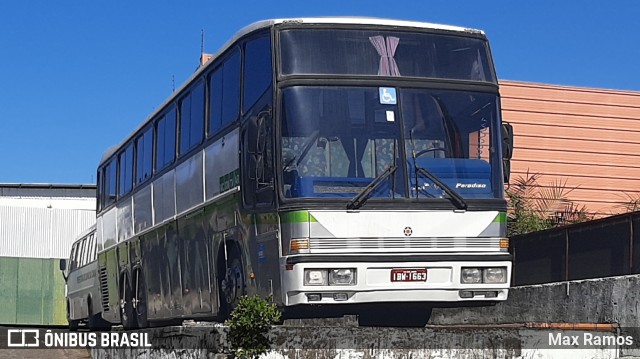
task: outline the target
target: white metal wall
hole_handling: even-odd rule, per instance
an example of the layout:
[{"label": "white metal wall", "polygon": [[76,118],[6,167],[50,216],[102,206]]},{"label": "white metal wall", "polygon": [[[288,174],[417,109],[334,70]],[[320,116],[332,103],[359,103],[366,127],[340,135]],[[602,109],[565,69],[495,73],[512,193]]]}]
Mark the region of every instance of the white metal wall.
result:
[{"label": "white metal wall", "polygon": [[72,243],[81,232],[95,223],[95,197],[86,197],[66,198],[57,196],[53,197],[24,197],[12,196],[4,197],[0,196],[0,257],[58,258],[68,258]]}]

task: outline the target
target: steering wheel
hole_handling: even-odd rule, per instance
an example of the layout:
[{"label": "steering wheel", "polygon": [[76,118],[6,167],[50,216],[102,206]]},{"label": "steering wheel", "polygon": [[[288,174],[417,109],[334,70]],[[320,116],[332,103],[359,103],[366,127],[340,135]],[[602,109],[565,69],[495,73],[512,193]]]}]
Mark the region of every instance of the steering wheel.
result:
[{"label": "steering wheel", "polygon": [[441,151],[445,156],[446,158],[446,149],[437,147],[429,147],[431,148],[424,149],[420,151],[418,151],[415,155],[415,159],[416,159],[430,152]]}]

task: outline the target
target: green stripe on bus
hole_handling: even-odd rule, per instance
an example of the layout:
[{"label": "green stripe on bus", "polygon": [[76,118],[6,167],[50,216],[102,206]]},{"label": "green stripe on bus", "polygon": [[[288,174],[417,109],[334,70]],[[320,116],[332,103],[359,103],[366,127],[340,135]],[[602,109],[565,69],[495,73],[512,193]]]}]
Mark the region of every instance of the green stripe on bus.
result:
[{"label": "green stripe on bus", "polygon": [[281,214],[281,221],[284,223],[291,223],[314,222],[318,221],[307,211],[295,211],[293,212],[287,212]]},{"label": "green stripe on bus", "polygon": [[499,212],[499,213],[496,217],[493,222],[496,223],[506,223],[507,221],[507,216],[506,212]]}]

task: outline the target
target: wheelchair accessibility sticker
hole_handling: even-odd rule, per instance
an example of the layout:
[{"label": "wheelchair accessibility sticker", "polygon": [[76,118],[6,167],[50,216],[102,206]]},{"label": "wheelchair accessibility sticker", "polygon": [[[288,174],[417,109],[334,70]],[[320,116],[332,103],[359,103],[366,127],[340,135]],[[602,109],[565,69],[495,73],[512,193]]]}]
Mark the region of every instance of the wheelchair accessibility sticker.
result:
[{"label": "wheelchair accessibility sticker", "polygon": [[379,90],[380,104],[395,105],[397,104],[396,91],[396,89],[394,88],[381,87]]}]

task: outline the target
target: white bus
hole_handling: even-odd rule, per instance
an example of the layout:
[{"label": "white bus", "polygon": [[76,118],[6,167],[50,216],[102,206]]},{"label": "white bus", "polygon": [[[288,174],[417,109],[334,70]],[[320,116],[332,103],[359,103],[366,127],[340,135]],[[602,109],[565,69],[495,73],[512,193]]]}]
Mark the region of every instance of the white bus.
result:
[{"label": "white bus", "polygon": [[103,320],[101,316],[102,308],[100,289],[98,278],[97,246],[95,234],[96,227],[94,225],[83,232],[73,244],[69,260],[61,260],[60,268],[66,281],[66,303],[68,324],[71,330],[77,330],[81,323],[91,330],[98,329],[106,329],[110,327],[109,323]]},{"label": "white bus", "polygon": [[97,230],[103,318],[130,328],[148,326],[150,321],[225,318],[242,294],[270,296],[286,315],[318,316],[327,309],[359,315],[364,324],[375,318],[380,308],[411,325],[424,325],[434,303],[490,303],[507,299],[512,265],[506,235],[506,205],[503,189],[509,166],[511,131],[501,121],[499,90],[487,39],[479,30],[417,22],[364,18],[304,18],[261,21],[244,28],[121,143],[105,153],[98,167],[98,201]]}]

